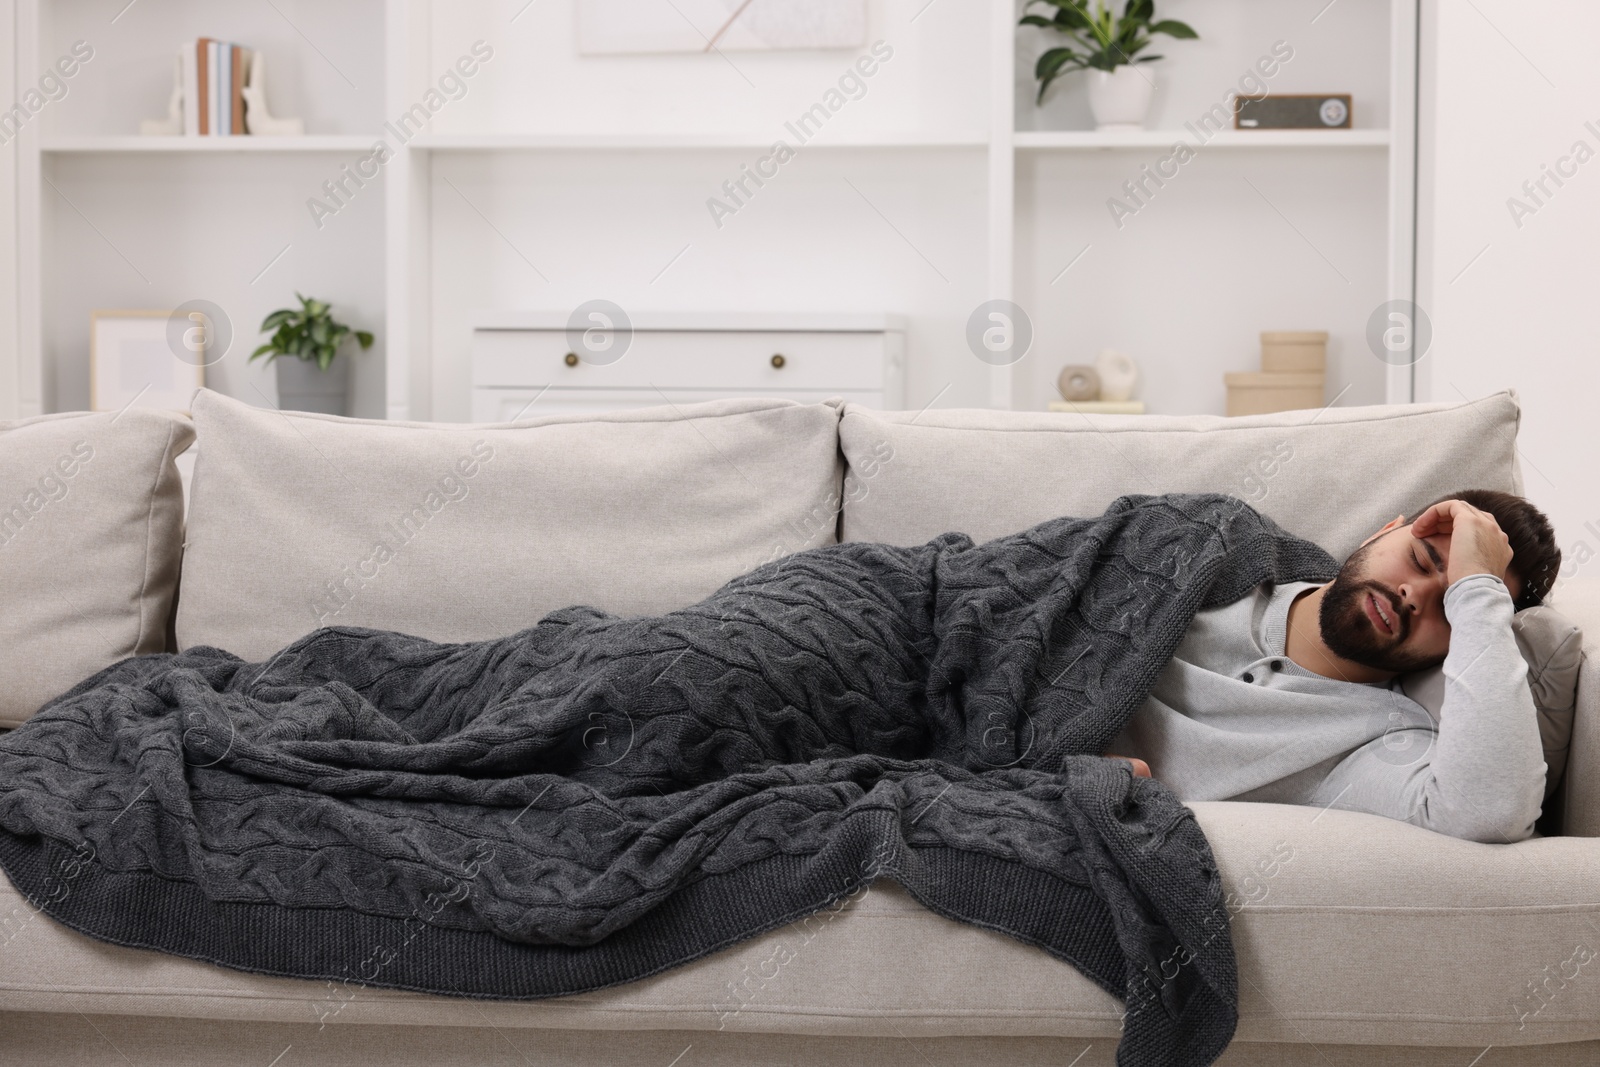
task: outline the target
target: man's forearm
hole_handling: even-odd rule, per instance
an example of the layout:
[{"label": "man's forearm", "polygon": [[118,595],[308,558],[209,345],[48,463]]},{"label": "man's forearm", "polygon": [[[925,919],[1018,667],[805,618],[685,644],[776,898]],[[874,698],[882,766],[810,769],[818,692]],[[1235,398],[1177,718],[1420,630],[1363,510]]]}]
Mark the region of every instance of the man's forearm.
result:
[{"label": "man's forearm", "polygon": [[1470,574],[1454,582],[1445,593],[1444,607],[1451,624],[1450,648],[1444,666],[1446,690],[1429,773],[1423,777],[1411,821],[1455,836],[1484,841],[1521,840],[1529,835],[1541,809],[1546,769],[1535,707],[1527,680],[1527,669],[1511,628],[1514,606],[1505,584],[1489,574]]}]

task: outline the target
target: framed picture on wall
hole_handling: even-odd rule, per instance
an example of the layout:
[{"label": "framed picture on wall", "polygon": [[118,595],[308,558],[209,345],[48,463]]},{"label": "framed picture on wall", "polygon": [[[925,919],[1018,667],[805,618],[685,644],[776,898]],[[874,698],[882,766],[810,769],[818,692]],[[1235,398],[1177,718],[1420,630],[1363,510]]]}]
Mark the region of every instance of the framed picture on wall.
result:
[{"label": "framed picture on wall", "polygon": [[579,55],[638,53],[854,48],[866,43],[866,0],[809,0],[801,5],[790,0],[679,0],[665,5],[656,0],[579,0],[577,10]]},{"label": "framed picture on wall", "polygon": [[[204,358],[181,358],[169,337],[170,310],[95,310],[91,314],[90,408],[96,411],[118,411],[130,405],[188,411],[195,393],[204,385]],[[184,343],[188,331],[180,329],[177,340],[180,347]]]}]

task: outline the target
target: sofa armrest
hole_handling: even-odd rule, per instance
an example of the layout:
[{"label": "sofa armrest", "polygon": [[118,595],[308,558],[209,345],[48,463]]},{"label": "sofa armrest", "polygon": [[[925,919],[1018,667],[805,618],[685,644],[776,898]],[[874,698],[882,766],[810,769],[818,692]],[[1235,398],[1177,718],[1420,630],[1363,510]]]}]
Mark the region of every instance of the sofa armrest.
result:
[{"label": "sofa armrest", "polygon": [[1240,801],[1196,801],[1188,803],[1213,850],[1231,923],[1239,976],[1240,1022],[1234,1041],[1467,1046],[1455,1062],[1465,1066],[1483,1046],[1529,1045],[1600,1039],[1600,999],[1593,918],[1600,873],[1600,839],[1562,836],[1491,845],[1454,838],[1396,820],[1356,811]]},{"label": "sofa armrest", "polygon": [[1579,676],[1571,742],[1562,790],[1563,802],[1562,831],[1564,835],[1593,837],[1600,836],[1600,576],[1587,575],[1560,581],[1550,597],[1550,606],[1582,628],[1584,654]]}]

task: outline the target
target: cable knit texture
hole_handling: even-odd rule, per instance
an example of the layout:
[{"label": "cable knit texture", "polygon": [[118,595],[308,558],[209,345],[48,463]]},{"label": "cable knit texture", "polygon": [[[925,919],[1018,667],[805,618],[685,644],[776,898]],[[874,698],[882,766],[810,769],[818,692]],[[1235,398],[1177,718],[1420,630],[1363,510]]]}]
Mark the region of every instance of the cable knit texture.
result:
[{"label": "cable knit texture", "polygon": [[1198,609],[1238,600],[1261,582],[1331,578],[1335,561],[1235,498],[1218,494],[1123,495],[1100,518],[1058,518],[981,545],[955,532],[909,548],[857,541],[796,552],[732,580],[700,603],[658,616],[623,618],[586,606],[565,607],[509,637],[453,645],[366,627],[324,627],[257,664],[212,647],[126,659],[83,681],[0,741],[0,864],[36,907],[90,936],[257,972],[453,995],[527,999],[575,993],[639,979],[803,917],[887,876],[936,912],[1043,947],[1128,1004],[1118,1064],[1210,1064],[1230,1042],[1237,1020],[1236,971],[1223,892],[1210,848],[1192,815],[1167,788],[1099,755],[1142,702]]}]

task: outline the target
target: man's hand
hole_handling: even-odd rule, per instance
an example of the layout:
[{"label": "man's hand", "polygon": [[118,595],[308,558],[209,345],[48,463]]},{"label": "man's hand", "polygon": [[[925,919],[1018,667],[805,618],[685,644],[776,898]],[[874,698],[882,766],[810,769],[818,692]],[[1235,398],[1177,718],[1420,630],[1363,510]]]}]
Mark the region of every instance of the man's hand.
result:
[{"label": "man's hand", "polygon": [[1450,499],[1432,505],[1415,520],[1411,528],[1412,534],[1419,539],[1440,534],[1450,537],[1447,564],[1447,580],[1449,585],[1470,574],[1487,573],[1505,581],[1513,555],[1507,535],[1502,531],[1493,515],[1475,507],[1460,499]]},{"label": "man's hand", "polygon": [[1151,778],[1151,772],[1146,762],[1137,758],[1116,756],[1116,755],[1107,754],[1106,758],[1123,759],[1131,764],[1135,776]]}]

